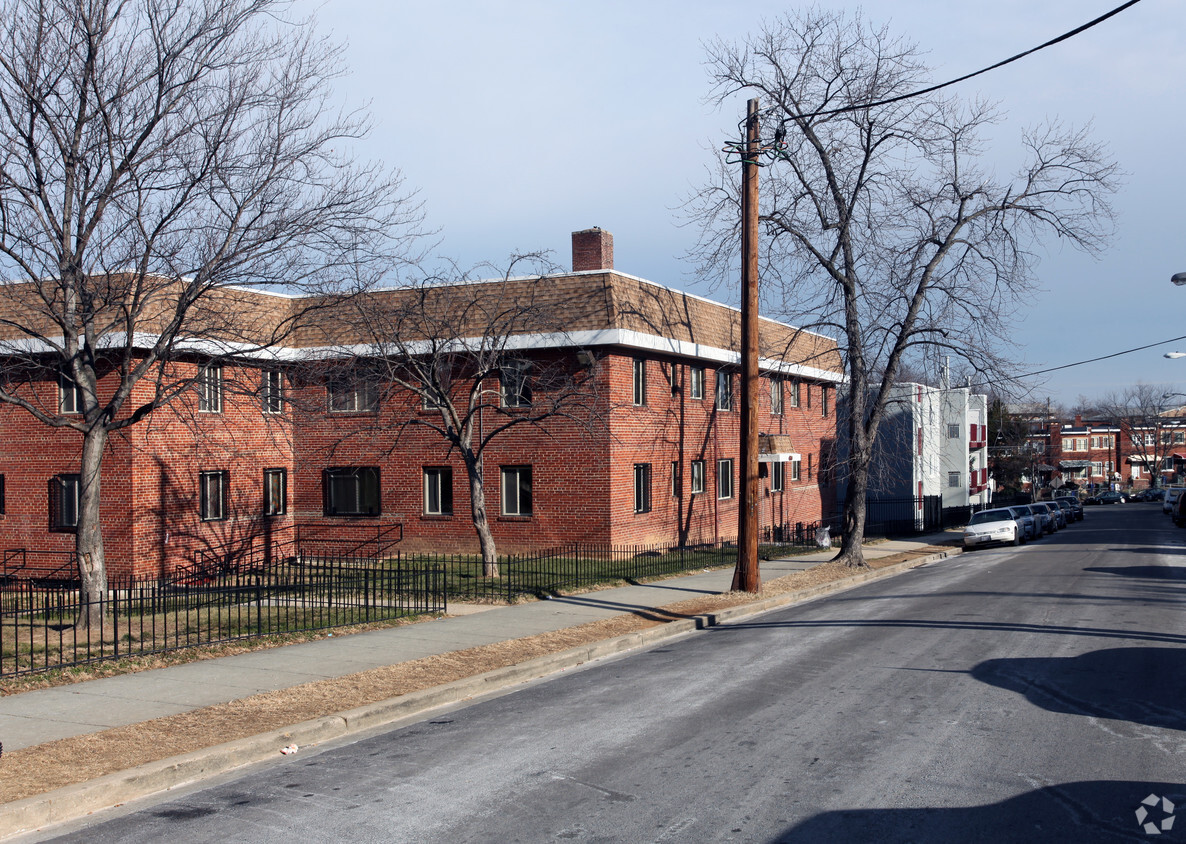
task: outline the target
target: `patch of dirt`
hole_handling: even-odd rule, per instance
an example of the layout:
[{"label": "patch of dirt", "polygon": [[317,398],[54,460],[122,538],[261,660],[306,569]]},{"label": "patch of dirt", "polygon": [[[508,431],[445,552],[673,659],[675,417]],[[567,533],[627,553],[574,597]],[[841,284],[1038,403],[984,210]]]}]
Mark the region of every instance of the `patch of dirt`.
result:
[{"label": "patch of dirt", "polygon": [[[0,803],[10,802],[140,765],[436,686],[520,662],[686,618],[842,579],[855,572],[839,563],[826,563],[764,583],[759,595],[735,592],[696,598],[637,613],[625,614],[562,630],[462,650],[262,694],[189,712],[4,753],[0,760]],[[867,561],[874,570],[948,549],[942,546],[932,546],[913,552]],[[238,646],[215,649],[217,657],[251,647]],[[174,658],[154,660],[159,666],[182,660]],[[78,680],[119,671],[99,670]]]}]

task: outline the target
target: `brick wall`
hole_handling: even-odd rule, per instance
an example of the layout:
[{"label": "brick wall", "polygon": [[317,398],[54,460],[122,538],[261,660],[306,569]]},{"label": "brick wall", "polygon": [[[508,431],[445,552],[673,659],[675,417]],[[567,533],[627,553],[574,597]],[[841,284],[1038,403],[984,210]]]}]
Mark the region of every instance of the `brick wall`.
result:
[{"label": "brick wall", "polygon": [[[310,382],[289,391],[282,414],[263,413],[258,369],[225,366],[220,411],[200,411],[194,391],[113,438],[104,462],[102,515],[109,573],[159,576],[205,556],[290,537],[298,528],[306,539],[365,542],[384,536],[402,551],[476,552],[478,545],[470,514],[470,492],[464,463],[432,425],[441,425],[440,413],[406,394],[390,394],[373,413],[330,413],[325,383]],[[718,411],[715,400],[716,366],[704,364],[703,398],[691,396],[692,361],[652,354],[641,359],[646,379],[645,405],[634,405],[634,355],[625,350],[603,350],[586,374],[598,413],[579,419],[559,417],[509,428],[494,439],[485,453],[483,478],[491,527],[500,553],[548,549],[567,542],[642,544],[708,541],[736,536],[739,489],[739,377],[729,366],[734,409]],[[81,434],[45,427],[11,406],[0,406],[0,455],[7,486],[7,512],[0,518],[1,546],[69,553],[75,536],[48,531],[47,482],[54,474],[78,471]],[[821,415],[820,384],[801,383],[801,407],[793,408],[788,386],[782,414],[771,413],[770,381],[762,378],[759,416],[762,433],[787,434],[802,457],[801,480],[794,481],[787,463],[785,491],[772,491],[769,473],[760,480],[761,524],[817,520],[833,496],[819,481],[820,445],[834,436],[834,417]],[[381,511],[373,517],[326,516],[323,506],[323,471],[330,467],[372,467],[380,470]],[[502,516],[501,468],[532,466],[531,516]],[[453,514],[424,514],[424,467],[451,467]],[[199,474],[206,471],[227,472],[228,484],[225,518],[204,521],[199,514]],[[272,467],[288,471],[287,514],[263,517],[263,472]],[[651,509],[634,512],[634,465],[651,464]],[[483,435],[518,411],[488,407],[478,413],[476,434]],[[716,469],[719,459],[733,459],[732,496],[719,498]],[[540,364],[581,368],[572,349],[541,356]],[[705,461],[704,493],[691,493],[691,461]],[[670,465],[677,461],[682,476],[678,494],[673,494]],[[145,384],[130,406],[148,399]],[[490,383],[487,395],[497,397],[498,384]],[[50,399],[57,383],[43,385]],[[191,375],[196,363],[178,367]],[[459,380],[457,394],[470,386]]]}]

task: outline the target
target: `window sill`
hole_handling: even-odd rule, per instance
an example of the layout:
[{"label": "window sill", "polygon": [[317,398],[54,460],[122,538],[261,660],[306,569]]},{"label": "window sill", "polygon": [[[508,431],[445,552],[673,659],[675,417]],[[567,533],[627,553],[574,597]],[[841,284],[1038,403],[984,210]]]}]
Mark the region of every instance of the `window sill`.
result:
[{"label": "window sill", "polygon": [[423,521],[451,521],[455,515],[451,513],[425,513],[420,515],[420,519]]},{"label": "window sill", "polygon": [[528,522],[532,520],[532,514],[511,515],[507,514],[503,514],[497,517],[497,520],[503,522]]}]

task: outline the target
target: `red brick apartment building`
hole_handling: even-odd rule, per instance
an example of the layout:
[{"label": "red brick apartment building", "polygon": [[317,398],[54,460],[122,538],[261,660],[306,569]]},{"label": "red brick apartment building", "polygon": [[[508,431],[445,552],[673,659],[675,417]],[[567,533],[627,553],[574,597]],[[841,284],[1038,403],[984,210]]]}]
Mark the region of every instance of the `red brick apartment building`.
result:
[{"label": "red brick apartment building", "polygon": [[1027,447],[1032,456],[1039,487],[1047,487],[1056,480],[1086,489],[1145,489],[1155,485],[1159,486],[1179,482],[1186,473],[1186,423],[1181,410],[1171,410],[1144,424],[1133,424],[1126,420],[1116,423],[1105,421],[1086,421],[1079,415],[1072,421],[1051,421],[1027,437]]},{"label": "red brick apartment building", "polygon": [[[736,537],[739,486],[739,311],[615,271],[611,234],[594,229],[573,234],[573,271],[568,274],[369,294],[376,310],[419,294],[438,315],[457,313],[472,305],[526,298],[561,315],[563,330],[539,330],[520,323],[498,340],[506,371],[524,373],[510,392],[503,378],[482,385],[479,433],[547,400],[548,384],[530,382],[532,368],[561,368],[593,396],[593,412],[581,419],[563,415],[509,428],[493,439],[484,456],[483,477],[492,532],[501,552],[521,552],[576,541],[617,545],[692,543]],[[294,537],[361,542],[409,551],[473,552],[477,549],[465,464],[431,424],[441,424],[441,412],[427,400],[374,378],[345,380],[335,374],[345,359],[367,360],[368,336],[328,309],[331,318],[297,332],[265,357],[203,356],[199,347],[175,367],[199,375],[192,389],[142,422],[113,435],[104,461],[102,519],[110,575],[162,576],[194,560],[197,554]],[[828,467],[835,431],[835,389],[844,376],[834,340],[765,319],[760,326],[762,370],[759,423],[765,442],[759,521],[764,528],[831,517],[835,497]],[[26,549],[67,559],[73,547],[81,440],[75,432],[43,426],[20,409],[0,405],[0,549]],[[264,332],[302,302],[289,297],[240,290],[242,319]],[[50,379],[35,386],[33,399],[68,411],[72,388]],[[460,372],[450,394],[472,386]]]}]

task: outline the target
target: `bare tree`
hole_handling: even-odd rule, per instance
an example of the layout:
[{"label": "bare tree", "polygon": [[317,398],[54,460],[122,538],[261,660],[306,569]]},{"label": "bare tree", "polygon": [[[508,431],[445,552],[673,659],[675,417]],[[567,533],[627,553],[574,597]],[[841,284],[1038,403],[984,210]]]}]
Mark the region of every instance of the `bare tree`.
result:
[{"label": "bare tree", "polygon": [[1178,415],[1169,416],[1167,411],[1178,407],[1171,399],[1179,395],[1166,385],[1138,382],[1119,393],[1112,393],[1094,403],[1104,417],[1120,428],[1121,446],[1118,454],[1129,453],[1131,461],[1141,463],[1150,473],[1150,487],[1160,487],[1161,470],[1164,460],[1174,452],[1173,434],[1183,431]]},{"label": "bare tree", "polygon": [[[286,4],[275,0],[6,0],[0,16],[0,265],[9,282],[0,289],[0,317],[6,377],[0,387],[0,400],[21,407],[42,424],[74,430],[82,437],[76,549],[85,596],[101,597],[107,582],[100,514],[100,469],[110,436],[193,387],[194,361],[227,354],[249,355],[278,341],[298,320],[296,313],[254,307],[237,286],[306,292],[341,282],[363,284],[386,267],[405,237],[411,237],[420,212],[401,190],[399,174],[352,161],[348,147],[368,130],[363,115],[334,109],[329,86],[340,71],[338,50],[317,37],[309,23],[285,20]],[[60,378],[77,393],[67,409],[37,389]]]},{"label": "bare tree", "polygon": [[[870,461],[891,388],[907,362],[934,371],[941,356],[952,356],[967,370],[1001,373],[1009,363],[996,351],[1009,330],[1012,312],[1029,283],[1033,243],[1047,233],[1088,251],[1099,248],[1110,226],[1109,195],[1117,168],[1086,133],[1051,125],[1027,133],[1022,141],[1028,160],[1012,179],[997,179],[977,162],[984,148],[983,131],[999,119],[993,108],[981,102],[963,104],[938,93],[883,103],[921,88],[928,74],[916,48],[856,16],[813,9],[774,20],[741,44],[711,43],[707,60],[718,104],[744,89],[760,97],[767,125],[779,123],[776,133],[764,133],[778,158],[762,172],[762,280],[767,307],[804,326],[839,335],[846,361],[849,396],[842,437],[848,448],[843,534],[838,560],[863,566],[861,547]],[[689,202],[688,211],[702,229],[696,256],[707,276],[720,278],[735,270],[739,242],[737,169],[722,160],[714,176]]]},{"label": "bare tree", "polygon": [[[531,425],[551,436],[559,419],[567,419],[592,436],[595,420],[605,415],[604,397],[597,390],[595,355],[581,352],[567,337],[567,327],[589,307],[605,309],[604,300],[579,301],[556,290],[555,283],[541,273],[551,269],[541,253],[513,257],[502,279],[488,282],[461,282],[473,274],[454,271],[425,278],[406,287],[347,299],[345,306],[326,312],[326,337],[351,337],[357,344],[341,350],[336,362],[358,379],[372,381],[378,388],[376,406],[383,406],[373,425],[385,432],[398,432],[390,448],[397,448],[399,433],[415,427],[438,434],[448,453],[456,454],[465,466],[473,526],[477,536],[485,576],[498,577],[496,545],[488,514],[485,486],[485,454],[512,429]],[[514,278],[513,273],[528,265],[537,273]],[[345,436],[373,436],[365,426]]]},{"label": "bare tree", "polygon": [[1029,438],[1033,425],[1028,417],[1010,412],[1004,400],[998,395],[990,395],[987,426],[990,457],[990,468],[998,493],[1019,491],[1024,477],[1033,477],[1033,466],[1036,456],[1032,450]]}]

